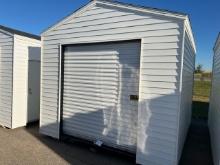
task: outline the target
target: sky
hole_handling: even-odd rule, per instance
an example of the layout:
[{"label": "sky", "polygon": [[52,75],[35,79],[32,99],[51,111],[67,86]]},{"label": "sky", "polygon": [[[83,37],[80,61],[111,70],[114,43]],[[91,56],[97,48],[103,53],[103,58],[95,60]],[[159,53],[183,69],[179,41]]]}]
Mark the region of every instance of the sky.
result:
[{"label": "sky", "polygon": [[[196,64],[202,64],[205,70],[211,70],[212,66],[213,47],[218,34],[220,31],[220,0],[119,0],[117,1],[128,3],[135,4],[143,6],[152,7],[174,11],[182,12],[188,14],[190,18],[195,39],[197,48]],[[0,11],[0,24],[3,25],[14,28],[24,31],[39,35],[41,32],[77,9],[89,2],[89,0],[18,0],[1,0]]]}]

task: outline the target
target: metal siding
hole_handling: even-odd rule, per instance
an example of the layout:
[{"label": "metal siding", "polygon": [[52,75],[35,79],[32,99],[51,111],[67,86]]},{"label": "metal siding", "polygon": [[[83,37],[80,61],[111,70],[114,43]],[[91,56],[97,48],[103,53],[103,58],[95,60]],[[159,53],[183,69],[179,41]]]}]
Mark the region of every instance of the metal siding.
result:
[{"label": "metal siding", "polygon": [[0,125],[10,128],[12,127],[11,117],[12,113],[12,81],[13,77],[12,79],[13,70],[12,72],[13,58],[13,35],[5,34],[7,33],[0,32]]},{"label": "metal siding", "polygon": [[214,163],[215,165],[219,165],[220,161],[220,118],[220,108],[219,110],[220,105],[219,100],[220,94],[220,90],[219,86],[220,82],[220,45],[219,38],[217,43],[216,41],[216,45],[214,51],[213,64],[213,68],[212,87],[210,101],[209,121],[209,127],[211,139],[212,151]]},{"label": "metal siding", "polygon": [[27,122],[28,109],[27,108],[28,102],[27,104],[28,98],[27,100],[28,94],[28,64],[29,56],[31,56],[31,49],[36,48],[40,49],[40,41],[38,40],[32,39],[25,37],[17,35],[15,35],[14,40],[15,40],[14,51],[13,75],[13,102],[12,127],[15,128],[23,126],[25,126]]},{"label": "metal siding", "polygon": [[[137,162],[143,164],[151,163],[152,164],[177,164],[176,156],[177,142],[178,137],[177,132],[178,128],[177,124],[179,107],[179,80],[182,38],[183,28],[183,21],[181,20],[150,14],[146,14],[105,6],[105,7],[97,5],[94,9],[89,9],[85,12],[85,16],[72,19],[56,28],[48,32],[43,35],[42,77],[41,82],[41,132],[47,135],[54,137],[59,138],[58,86],[59,68],[59,44],[76,43],[102,42],[119,40],[142,39],[140,77],[140,93],[139,124]],[[110,16],[105,14],[106,10],[113,10],[115,14]],[[96,27],[97,31],[89,31],[88,27]],[[114,25],[118,28],[108,28],[110,24]],[[137,24],[133,23],[134,17],[138,19]],[[99,8],[98,13],[95,14],[95,8]],[[119,22],[114,23],[114,19]],[[76,31],[75,27],[80,27]]]},{"label": "metal siding", "polygon": [[195,65],[195,53],[189,39],[188,33],[186,32],[185,31],[184,39],[183,58],[182,77],[181,96],[180,102],[179,127],[178,146],[178,160],[180,159],[182,151],[187,134],[189,126],[191,122],[192,99],[193,89],[193,81],[194,75],[193,77]]}]

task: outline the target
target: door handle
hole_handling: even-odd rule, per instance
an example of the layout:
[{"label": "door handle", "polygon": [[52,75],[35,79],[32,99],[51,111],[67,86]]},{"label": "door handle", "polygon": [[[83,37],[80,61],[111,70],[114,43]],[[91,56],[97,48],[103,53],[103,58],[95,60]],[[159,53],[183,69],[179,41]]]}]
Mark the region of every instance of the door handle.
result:
[{"label": "door handle", "polygon": [[28,93],[31,94],[32,94],[32,89],[30,88],[28,88]]},{"label": "door handle", "polygon": [[138,101],[139,100],[139,96],[137,95],[130,95],[130,100],[134,101]]}]

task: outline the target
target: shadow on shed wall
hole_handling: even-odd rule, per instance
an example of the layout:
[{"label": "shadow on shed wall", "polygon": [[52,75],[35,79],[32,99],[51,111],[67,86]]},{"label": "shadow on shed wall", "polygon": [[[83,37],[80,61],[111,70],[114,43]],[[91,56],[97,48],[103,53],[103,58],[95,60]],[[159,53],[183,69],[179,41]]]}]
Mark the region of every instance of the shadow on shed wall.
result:
[{"label": "shadow on shed wall", "polygon": [[[72,143],[69,143],[69,138],[67,143],[50,138],[46,136],[40,135],[36,132],[37,127],[35,130],[34,130],[27,128],[27,129],[32,135],[36,137],[41,141],[64,159],[70,163],[72,164],[76,159],[79,160],[83,161],[86,163],[90,163],[90,159],[85,159],[85,155],[82,154],[83,150],[88,149],[88,151],[91,147],[92,146],[81,142],[76,139],[70,139]],[[90,113],[79,113],[71,117],[69,120],[79,120],[92,117],[93,119],[98,113],[99,119],[99,124],[103,127],[100,127],[97,131],[97,137],[102,136],[103,136],[103,133],[106,128],[106,126],[104,120],[103,110],[97,110],[97,111]],[[109,131],[108,132],[105,136],[110,136],[112,132],[113,132],[118,135],[122,134],[123,129],[120,129],[120,131],[116,128],[112,128],[108,127]],[[158,120],[155,120],[155,116],[152,112],[151,116],[148,116],[149,127],[150,126],[157,124]],[[156,134],[157,130],[152,132],[152,129],[146,127],[146,131],[142,134],[154,137],[154,134]],[[143,145],[150,147],[154,147],[152,143],[152,139],[153,138],[146,138],[144,143]],[[151,101],[148,102],[148,106],[151,107],[151,102],[154,103],[160,100],[170,96],[171,95],[167,95],[162,97],[156,98]],[[101,152],[96,153],[106,158],[106,155],[102,153],[104,152],[100,148]],[[133,156],[129,155],[131,156],[130,158],[131,162],[135,163],[135,158],[134,154]],[[53,124],[45,126],[44,127],[52,128],[50,127],[53,126]],[[151,157],[152,152],[149,152],[149,157]],[[101,160],[103,159],[101,158],[96,158]],[[163,137],[161,137],[161,140],[163,140]],[[150,139],[151,141],[147,140]],[[170,151],[170,148],[166,148],[169,149]],[[95,153],[90,153],[93,154]],[[101,161],[100,164],[101,165]]]}]

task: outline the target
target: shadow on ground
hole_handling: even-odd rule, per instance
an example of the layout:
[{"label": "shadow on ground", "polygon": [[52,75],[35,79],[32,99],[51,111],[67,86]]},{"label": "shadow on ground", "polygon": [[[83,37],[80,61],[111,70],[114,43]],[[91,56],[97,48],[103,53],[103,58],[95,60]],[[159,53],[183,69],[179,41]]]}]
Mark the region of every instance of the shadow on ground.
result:
[{"label": "shadow on ground", "polygon": [[210,139],[208,127],[207,123],[209,103],[205,102],[194,101],[193,103],[192,118],[191,126],[190,126],[185,144],[180,162],[180,165],[213,165],[212,155],[211,150]]},{"label": "shadow on ground", "polygon": [[[211,150],[209,133],[207,124],[209,103],[196,101],[193,104],[192,116],[192,120],[185,143],[181,159],[179,165],[213,165]],[[29,132],[59,155],[63,158],[68,162],[72,164],[76,162],[82,162],[82,164],[91,164],[92,161],[94,165],[95,164],[113,164],[111,165],[118,164],[124,164],[128,165],[130,164],[134,164],[134,158],[130,158],[110,152],[103,150],[99,150],[96,152],[90,152],[90,146],[78,142],[74,143],[64,142],[58,141],[49,137],[40,135],[38,133],[38,126],[32,126],[27,128],[28,132]]]},{"label": "shadow on ground", "polygon": [[203,119],[207,121],[208,119],[208,115],[209,103],[207,102],[193,101],[193,106],[192,104],[193,108],[192,113],[192,118],[197,119]]},{"label": "shadow on ground", "polygon": [[[38,127],[35,125],[31,125],[26,128],[26,130],[49,148],[59,156],[63,158],[67,162],[71,164],[84,165],[115,165],[120,164],[124,165],[135,164],[134,158],[128,157],[104,150],[96,150],[95,153],[93,149],[91,152],[91,146],[86,144],[72,141],[71,143],[63,141],[59,141],[49,137],[38,134]],[[179,165],[213,165],[211,150],[209,133],[207,124],[209,103],[205,102],[201,102],[195,101],[193,104],[192,116],[192,120],[185,143],[181,159]]]},{"label": "shadow on ground", "polygon": [[[27,125],[26,129],[30,134],[36,138],[49,148],[53,152],[54,152],[66,162],[68,162],[68,164],[85,165],[129,165],[136,164],[133,162],[135,162],[134,158],[123,155],[106,150],[101,150],[95,149],[89,145],[87,144],[81,143],[77,141],[76,142],[72,141],[71,142],[67,141],[61,141],[42,135],[39,134],[39,129],[38,124],[32,124],[28,126]],[[63,162],[62,164],[67,164]]]}]

